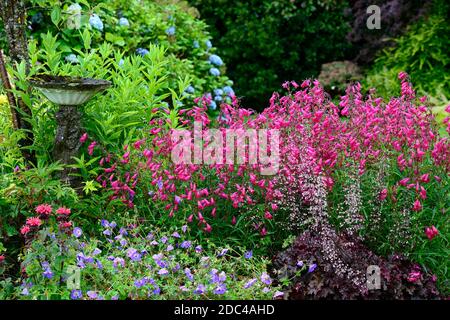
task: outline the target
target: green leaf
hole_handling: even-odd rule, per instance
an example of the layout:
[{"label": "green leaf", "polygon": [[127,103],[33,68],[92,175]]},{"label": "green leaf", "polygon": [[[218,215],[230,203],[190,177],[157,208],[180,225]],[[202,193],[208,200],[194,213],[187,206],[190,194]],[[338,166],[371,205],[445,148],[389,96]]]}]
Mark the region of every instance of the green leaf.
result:
[{"label": "green leaf", "polygon": [[54,7],[51,13],[51,19],[53,23],[57,26],[60,21],[61,17],[61,9],[58,7]]}]

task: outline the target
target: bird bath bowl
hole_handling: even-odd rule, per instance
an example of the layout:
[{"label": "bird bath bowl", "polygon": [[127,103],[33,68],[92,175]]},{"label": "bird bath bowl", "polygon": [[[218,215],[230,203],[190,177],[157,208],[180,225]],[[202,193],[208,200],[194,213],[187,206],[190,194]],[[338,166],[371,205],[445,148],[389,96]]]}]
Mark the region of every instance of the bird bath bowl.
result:
[{"label": "bird bath bowl", "polygon": [[[59,160],[62,164],[67,165],[73,164],[73,157],[78,156],[79,150],[82,144],[79,137],[83,134],[81,124],[81,113],[77,107],[88,101],[96,94],[104,90],[110,86],[111,82],[105,80],[85,78],[79,78],[47,75],[41,75],[33,77],[30,81],[30,84],[42,92],[47,99],[60,106],[56,114],[57,128],[53,153],[54,160]],[[65,167],[61,174],[61,180],[69,184],[77,190],[80,186],[80,182],[76,169]]]},{"label": "bird bath bowl", "polygon": [[104,80],[85,78],[80,78],[57,76],[41,75],[31,79],[30,83],[40,91],[52,102],[58,105],[68,105],[73,106],[80,105],[86,102],[97,93],[104,90],[111,85],[111,82]]}]

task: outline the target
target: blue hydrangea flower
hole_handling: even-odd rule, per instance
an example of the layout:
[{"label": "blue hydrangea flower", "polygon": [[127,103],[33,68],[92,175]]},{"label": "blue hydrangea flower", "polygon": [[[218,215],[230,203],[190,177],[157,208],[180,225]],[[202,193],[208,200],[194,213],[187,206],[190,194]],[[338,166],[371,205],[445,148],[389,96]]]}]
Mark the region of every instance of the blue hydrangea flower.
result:
[{"label": "blue hydrangea flower", "polygon": [[214,89],[214,95],[218,96],[222,96],[224,93],[224,91],[222,89],[218,88],[219,89]]},{"label": "blue hydrangea flower", "polygon": [[70,294],[70,298],[73,300],[77,300],[82,298],[82,291],[80,290],[72,290]]},{"label": "blue hydrangea flower", "polygon": [[196,40],[194,40],[193,43],[193,47],[195,48],[199,48],[200,46],[198,41]]},{"label": "blue hydrangea flower", "polygon": [[119,19],[118,24],[121,26],[129,27],[130,25],[130,24],[127,18],[122,17],[122,18]]},{"label": "blue hydrangea flower", "polygon": [[211,56],[210,54],[209,61],[214,65],[219,66],[219,67],[223,65],[223,61],[222,60],[218,55],[212,54]]},{"label": "blue hydrangea flower", "polygon": [[215,101],[220,102],[224,99],[220,96],[215,96],[214,99]]},{"label": "blue hydrangea flower", "polygon": [[216,68],[213,67],[212,69],[211,67],[209,71],[211,75],[216,76],[220,76],[220,70]]},{"label": "blue hydrangea flower", "polygon": [[77,227],[73,229],[73,236],[76,236],[74,237],[79,238],[82,234],[82,230],[78,227]]},{"label": "blue hydrangea flower", "polygon": [[79,61],[76,55],[74,54],[69,54],[69,55],[65,57],[65,61],[67,62],[74,63],[79,63]]},{"label": "blue hydrangea flower", "polygon": [[149,52],[147,49],[143,48],[137,48],[136,50],[136,54],[137,54],[143,57],[144,56],[150,53]]},{"label": "blue hydrangea flower", "polygon": [[185,90],[185,92],[190,93],[188,94],[193,94],[195,91],[194,87],[191,85],[189,85]]},{"label": "blue hydrangea flower", "polygon": [[230,96],[233,95],[234,95],[234,91],[231,86],[225,86],[223,89],[224,93]]},{"label": "blue hydrangea flower", "polygon": [[212,48],[212,42],[210,40],[206,40],[205,43],[207,48],[210,49]]},{"label": "blue hydrangea flower", "polygon": [[68,8],[67,11],[70,13],[81,13],[82,9],[82,7],[77,3],[73,3],[75,4],[71,4]]},{"label": "blue hydrangea flower", "polygon": [[168,36],[173,36],[175,34],[176,28],[173,26],[170,27],[165,31]]},{"label": "blue hydrangea flower", "polygon": [[215,101],[211,101],[209,105],[209,109],[211,110],[215,110],[217,109],[217,105]]},{"label": "blue hydrangea flower", "polygon": [[90,16],[89,22],[92,27],[100,31],[103,31],[103,23],[100,18],[97,14],[94,14]]}]

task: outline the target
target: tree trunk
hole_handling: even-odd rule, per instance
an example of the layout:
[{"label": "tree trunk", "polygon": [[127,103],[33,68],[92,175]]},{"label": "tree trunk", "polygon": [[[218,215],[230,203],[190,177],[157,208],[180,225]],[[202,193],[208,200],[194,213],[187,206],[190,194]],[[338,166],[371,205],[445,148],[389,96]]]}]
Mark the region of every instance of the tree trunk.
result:
[{"label": "tree trunk", "polygon": [[[0,12],[8,42],[9,56],[13,65],[25,61],[26,65],[26,72],[29,72],[30,66],[27,41],[26,36],[26,11],[24,3],[22,0],[0,0]],[[22,112],[14,112],[13,117],[17,123],[19,129],[23,129],[25,131],[26,137],[19,141],[19,146],[24,157],[29,163],[36,164],[36,160],[34,151],[30,149],[34,141],[34,137],[31,124],[26,118],[32,118],[32,111],[19,96],[15,98],[16,104],[12,107],[17,107]]]}]

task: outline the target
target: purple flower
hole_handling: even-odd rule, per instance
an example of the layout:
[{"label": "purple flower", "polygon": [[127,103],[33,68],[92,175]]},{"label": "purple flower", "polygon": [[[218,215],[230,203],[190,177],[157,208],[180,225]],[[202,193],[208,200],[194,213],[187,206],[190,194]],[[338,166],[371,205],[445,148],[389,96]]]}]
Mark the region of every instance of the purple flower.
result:
[{"label": "purple flower", "polygon": [[98,294],[94,291],[87,291],[87,296],[92,299],[96,299],[98,298]]},{"label": "purple flower", "polygon": [[140,288],[146,284],[146,283],[145,279],[139,279],[135,281],[134,284],[136,288]]},{"label": "purple flower", "polygon": [[172,237],[179,238],[181,237],[179,233],[178,232],[174,232],[172,235]]},{"label": "purple flower", "polygon": [[120,234],[125,236],[129,234],[128,233],[125,228],[123,228],[123,227],[119,229],[119,232]]},{"label": "purple flower", "polygon": [[275,298],[284,297],[284,293],[280,291],[276,291],[273,296],[273,298]]},{"label": "purple flower", "polygon": [[153,232],[152,234],[151,232],[147,234],[146,239],[151,240],[154,238]]},{"label": "purple flower", "polygon": [[160,240],[164,245],[167,241],[169,239],[165,236],[163,236]]},{"label": "purple flower", "polygon": [[191,246],[191,241],[183,241],[180,246],[181,248],[186,249],[190,248]]},{"label": "purple flower", "polygon": [[127,240],[125,239],[121,239],[119,242],[122,247],[126,246],[127,242]]},{"label": "purple flower", "polygon": [[104,235],[111,236],[112,232],[111,234],[111,230],[107,229],[108,230],[104,230],[103,233]]},{"label": "purple flower", "polygon": [[184,271],[185,274],[187,278],[191,281],[193,281],[194,278],[192,274],[190,269],[189,268],[185,268]]},{"label": "purple flower", "polygon": [[116,222],[114,221],[112,221],[109,226],[113,229],[117,226]]},{"label": "purple flower", "polygon": [[187,225],[183,225],[181,228],[184,234],[185,232],[186,234],[187,229]]},{"label": "purple flower", "polygon": [[301,267],[299,268],[303,267],[304,264],[303,261],[298,261],[296,265],[298,266],[296,267]]},{"label": "purple flower", "polygon": [[99,250],[101,249],[95,248],[92,254],[94,256],[95,256],[101,253],[103,251]]},{"label": "purple flower", "polygon": [[226,293],[227,289],[226,290],[226,285],[222,283],[223,284],[219,284],[214,290],[213,293],[217,295],[220,295]]},{"label": "purple flower", "polygon": [[159,270],[158,273],[160,275],[167,275],[169,272],[167,269],[163,268]]},{"label": "purple flower", "polygon": [[53,277],[53,273],[50,268],[48,268],[43,272],[43,276],[46,278],[51,279]]},{"label": "purple flower", "polygon": [[216,256],[220,257],[224,256],[228,251],[230,249],[222,249],[221,252]]},{"label": "purple flower", "polygon": [[167,247],[166,251],[172,251],[174,249],[173,245],[170,245],[170,243]]},{"label": "purple flower", "polygon": [[74,237],[79,238],[82,234],[82,230],[78,227],[77,227],[73,229],[73,236],[76,236]]},{"label": "purple flower", "polygon": [[150,245],[155,246],[157,246],[159,243],[155,240],[153,240],[150,244]]},{"label": "purple flower", "polygon": [[174,199],[176,204],[177,204],[181,203],[182,199],[178,196],[175,196]]},{"label": "purple flower", "polygon": [[160,295],[161,290],[159,289],[161,288],[157,287],[152,291],[154,295]]},{"label": "purple flower", "polygon": [[206,289],[206,288],[203,284],[199,284],[195,290],[192,292],[195,294],[199,294],[201,295],[205,293]]},{"label": "purple flower", "polygon": [[315,272],[313,271],[317,268],[317,264],[313,264],[309,266],[308,273],[310,273]]},{"label": "purple flower", "polygon": [[113,262],[113,265],[116,269],[120,264],[120,266],[125,267],[125,262],[123,258],[116,257],[118,258],[115,258]]},{"label": "purple flower", "polygon": [[257,280],[258,279],[254,278],[250,280],[244,285],[244,289],[247,289],[253,286],[257,281]]},{"label": "purple flower", "polygon": [[195,252],[197,253],[201,253],[202,252],[202,248],[201,245],[199,245],[195,247]]},{"label": "purple flower", "polygon": [[260,278],[261,280],[264,284],[269,285],[273,282],[272,281],[269,275],[265,272],[263,272]]},{"label": "purple flower", "polygon": [[103,219],[101,221],[101,225],[106,228],[109,227],[109,222],[107,220]]},{"label": "purple flower", "polygon": [[82,291],[80,290],[72,290],[70,294],[70,298],[73,300],[77,300],[82,298]]},{"label": "purple flower", "polygon": [[98,270],[99,269],[103,269],[103,266],[100,260],[97,259],[96,262]]},{"label": "purple flower", "polygon": [[252,258],[253,253],[252,253],[251,249],[250,251],[247,251],[244,255],[245,258],[248,259]]}]

